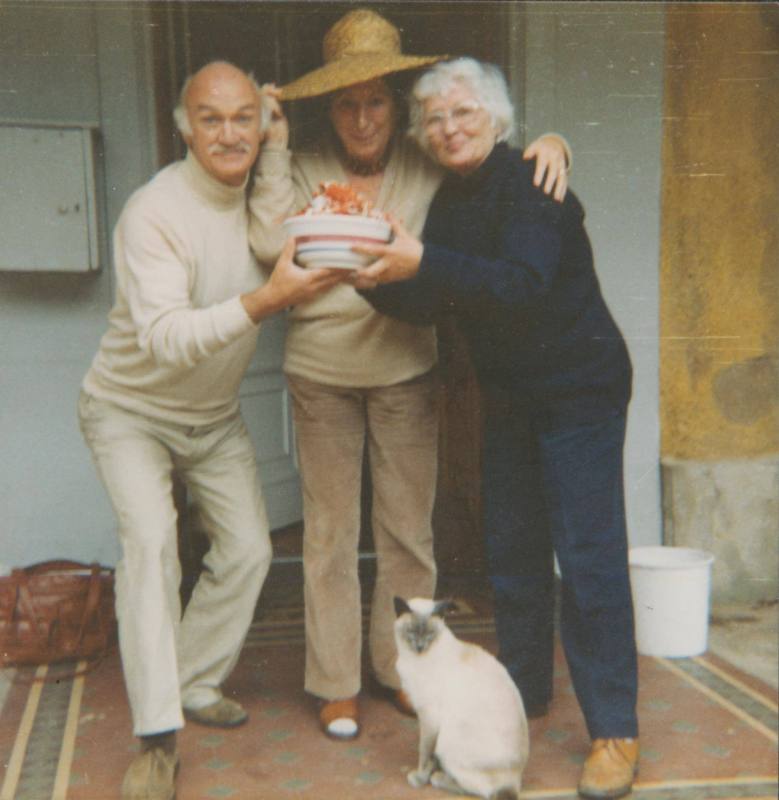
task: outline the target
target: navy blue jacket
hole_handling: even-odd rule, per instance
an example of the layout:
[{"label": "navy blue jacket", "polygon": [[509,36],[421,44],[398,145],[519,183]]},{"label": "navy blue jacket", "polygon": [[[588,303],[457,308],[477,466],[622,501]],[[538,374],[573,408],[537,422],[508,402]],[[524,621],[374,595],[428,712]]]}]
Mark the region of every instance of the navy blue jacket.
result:
[{"label": "navy blue jacket", "polygon": [[449,173],[433,199],[422,235],[424,247],[418,276],[409,281],[384,285],[363,294],[379,311],[409,322],[429,325],[445,313],[454,313],[467,340],[480,382],[488,392],[491,388],[521,393],[544,428],[556,428],[588,423],[624,411],[630,398],[632,370],[624,340],[604,301],[594,269],[590,243],[584,227],[584,210],[570,190],[561,205],[532,185],[533,163],[523,161],[520,153],[498,143],[480,168],[466,177]]}]

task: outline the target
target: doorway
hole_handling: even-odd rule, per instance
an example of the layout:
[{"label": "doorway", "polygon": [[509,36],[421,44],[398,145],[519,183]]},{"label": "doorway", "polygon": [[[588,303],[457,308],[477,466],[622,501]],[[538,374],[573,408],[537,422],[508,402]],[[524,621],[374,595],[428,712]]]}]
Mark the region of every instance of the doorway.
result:
[{"label": "doorway", "polygon": [[[155,66],[159,95],[167,97],[167,109],[159,108],[159,140],[171,158],[181,156],[181,146],[168,112],[186,75],[213,59],[225,59],[252,73],[260,83],[272,81],[280,85],[321,64],[321,44],[325,31],[356,4],[340,2],[184,2],[163,4],[155,9],[164,54]],[[436,555],[441,575],[470,575],[483,572],[479,503],[479,395],[464,346],[453,328],[445,325],[439,331],[441,374],[440,400],[442,413],[439,477],[435,515]],[[241,397],[248,423],[255,433],[262,476],[272,523],[284,560],[300,552],[294,538],[300,535],[300,499],[288,402],[281,372],[283,344],[283,319],[270,332],[263,330],[255,366]],[[516,54],[517,44],[510,42],[509,12],[505,3],[463,2],[370,3],[370,7],[400,28],[404,52],[416,54],[446,54],[469,55],[507,67],[511,54]],[[363,490],[363,530],[360,552],[370,560],[373,549],[370,532],[370,490]],[[305,100],[288,108],[292,131],[301,126],[306,115]]]}]

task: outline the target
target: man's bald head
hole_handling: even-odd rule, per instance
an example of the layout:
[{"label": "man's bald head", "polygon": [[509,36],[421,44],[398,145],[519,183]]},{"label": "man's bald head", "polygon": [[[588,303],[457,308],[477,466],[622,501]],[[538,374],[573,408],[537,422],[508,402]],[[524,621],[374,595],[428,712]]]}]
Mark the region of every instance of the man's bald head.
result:
[{"label": "man's bald head", "polygon": [[[196,91],[209,86],[214,80],[219,84],[227,80],[233,80],[239,83],[247,80],[259,97],[261,90],[254,77],[227,61],[214,61],[207,64],[186,79],[181,89],[176,107],[173,112],[174,120],[179,131],[185,138],[192,133],[187,100],[194,85]],[[262,133],[268,122],[266,109],[262,108],[260,121]]]},{"label": "man's bald head", "polygon": [[179,102],[174,112],[174,119],[190,150],[207,172],[221,182],[231,185],[239,185],[245,180],[257,154],[265,124],[260,89],[254,79],[232,64],[222,61],[215,61],[204,66],[188,79],[182,88]]}]

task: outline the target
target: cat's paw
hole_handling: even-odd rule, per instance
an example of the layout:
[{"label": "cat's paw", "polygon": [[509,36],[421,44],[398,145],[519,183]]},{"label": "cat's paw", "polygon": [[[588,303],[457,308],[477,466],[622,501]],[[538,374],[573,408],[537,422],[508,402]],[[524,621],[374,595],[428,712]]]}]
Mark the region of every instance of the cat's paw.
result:
[{"label": "cat's paw", "polygon": [[417,769],[410,771],[407,775],[407,779],[410,785],[415,788],[420,788],[424,786],[428,783],[431,774],[427,771]]},{"label": "cat's paw", "polygon": [[441,770],[437,770],[430,776],[430,783],[434,788],[457,794],[463,793],[462,787],[447,773]]}]

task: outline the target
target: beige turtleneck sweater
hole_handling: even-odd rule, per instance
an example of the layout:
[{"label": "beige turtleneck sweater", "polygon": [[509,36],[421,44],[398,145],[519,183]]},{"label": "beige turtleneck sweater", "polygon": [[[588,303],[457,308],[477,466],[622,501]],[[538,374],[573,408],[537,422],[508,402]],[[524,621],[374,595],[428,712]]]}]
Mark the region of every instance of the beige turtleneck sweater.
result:
[{"label": "beige turtleneck sweater", "polygon": [[131,411],[186,425],[206,425],[221,421],[238,411],[238,389],[255,349],[258,327],[250,321],[239,296],[256,288],[265,280],[248,244],[245,186],[233,187],[221,183],[208,174],[190,152],[185,159],[168,166],[130,197],[116,225],[113,242],[116,280],[116,302],[109,315],[109,326],[82,386],[88,393]]},{"label": "beige turtleneck sweater", "polygon": [[[324,384],[352,387],[371,387],[391,385],[420,375],[432,368],[437,358],[435,331],[433,327],[413,326],[380,314],[348,284],[341,284],[312,301],[294,308],[289,312],[284,371]],[[289,152],[265,148],[260,156],[250,201],[250,242],[259,259],[269,263],[274,261],[283,243],[282,219],[307,205],[321,181],[347,182],[344,170],[332,148],[323,147],[322,151],[314,153],[296,153],[291,158]],[[395,144],[382,181],[377,207],[401,220],[413,235],[420,236],[429,205],[441,179],[442,172],[409,141],[401,138]]]}]

